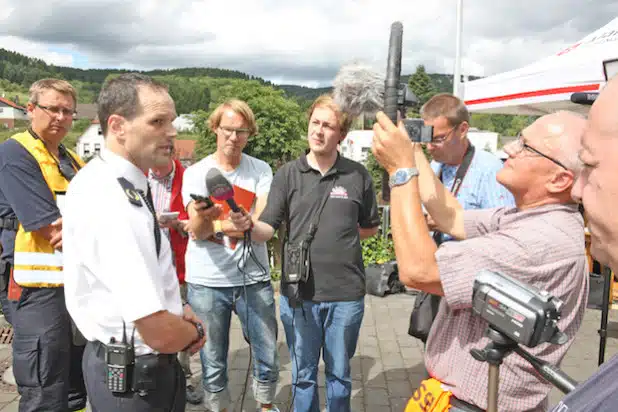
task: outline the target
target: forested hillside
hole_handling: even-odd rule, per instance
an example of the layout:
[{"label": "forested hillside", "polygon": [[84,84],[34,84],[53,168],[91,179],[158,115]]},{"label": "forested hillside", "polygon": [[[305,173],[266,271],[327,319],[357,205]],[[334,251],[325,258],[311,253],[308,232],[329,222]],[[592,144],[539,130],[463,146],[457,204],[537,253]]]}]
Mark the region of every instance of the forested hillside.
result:
[{"label": "forested hillside", "polygon": [[[278,90],[280,98],[288,98],[297,104],[301,112],[305,111],[312,101],[319,95],[329,91],[330,87],[312,88],[296,85],[277,85],[256,76],[237,71],[217,68],[195,68],[162,69],[143,72],[168,84],[170,92],[176,103],[178,113],[190,113],[200,110],[209,112],[210,103],[220,101],[219,96],[228,95],[231,90],[242,90],[242,82],[248,82],[263,86],[262,91],[271,89]],[[71,82],[78,91],[78,99],[80,103],[94,103],[102,84],[110,76],[114,76],[126,71],[118,69],[82,69],[50,65],[41,60],[0,48],[0,95],[21,104],[25,104],[29,85],[38,79],[48,77],[62,78]],[[408,83],[422,103],[435,94],[452,91],[452,76],[447,74],[427,73],[422,65],[411,75],[402,75],[402,81]],[[520,128],[532,119],[526,117],[499,115],[481,115],[475,114],[471,125],[487,130],[496,131],[504,135],[513,135]],[[249,89],[254,90],[253,85]]]}]

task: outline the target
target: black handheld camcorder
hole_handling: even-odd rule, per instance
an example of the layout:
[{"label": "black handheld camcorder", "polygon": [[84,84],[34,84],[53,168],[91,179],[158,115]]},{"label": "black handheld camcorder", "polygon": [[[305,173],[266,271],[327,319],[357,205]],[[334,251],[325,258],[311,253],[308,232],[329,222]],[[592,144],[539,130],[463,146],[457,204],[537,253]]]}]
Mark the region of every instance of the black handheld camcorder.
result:
[{"label": "black handheld camcorder", "polygon": [[557,344],[564,344],[567,339],[566,335],[559,331],[557,323],[560,318],[560,311],[563,305],[562,301],[552,296],[546,291],[542,291],[518,281],[506,275],[490,271],[480,271],[475,280],[473,288],[473,312],[487,321],[489,325],[517,343],[531,348],[546,342]]}]

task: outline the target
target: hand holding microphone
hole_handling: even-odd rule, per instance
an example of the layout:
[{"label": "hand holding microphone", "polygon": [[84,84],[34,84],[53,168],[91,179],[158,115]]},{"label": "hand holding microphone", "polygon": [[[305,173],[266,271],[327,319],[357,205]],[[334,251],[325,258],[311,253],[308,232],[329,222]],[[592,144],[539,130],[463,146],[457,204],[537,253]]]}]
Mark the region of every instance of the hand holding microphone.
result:
[{"label": "hand holding microphone", "polygon": [[239,212],[235,212],[231,211],[229,215],[230,220],[238,231],[246,232],[252,229],[253,225],[253,221],[251,216],[241,207]]},{"label": "hand holding microphone", "polygon": [[243,232],[247,232],[252,228],[253,224],[251,217],[245,210],[237,205],[234,199],[234,189],[230,182],[224,177],[218,169],[213,168],[208,171],[206,178],[206,184],[208,191],[213,198],[218,201],[223,201],[227,202],[231,210],[229,217],[236,229]]}]

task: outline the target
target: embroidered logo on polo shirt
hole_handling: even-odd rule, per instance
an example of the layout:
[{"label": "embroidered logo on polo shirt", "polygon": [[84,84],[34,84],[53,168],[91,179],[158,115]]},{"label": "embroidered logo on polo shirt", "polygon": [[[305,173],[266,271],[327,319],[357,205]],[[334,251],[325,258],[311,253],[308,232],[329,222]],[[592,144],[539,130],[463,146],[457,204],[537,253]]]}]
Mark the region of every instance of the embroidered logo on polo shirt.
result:
[{"label": "embroidered logo on polo shirt", "polygon": [[348,193],[347,191],[344,187],[340,186],[336,186],[331,190],[330,197],[331,198],[348,199]]}]

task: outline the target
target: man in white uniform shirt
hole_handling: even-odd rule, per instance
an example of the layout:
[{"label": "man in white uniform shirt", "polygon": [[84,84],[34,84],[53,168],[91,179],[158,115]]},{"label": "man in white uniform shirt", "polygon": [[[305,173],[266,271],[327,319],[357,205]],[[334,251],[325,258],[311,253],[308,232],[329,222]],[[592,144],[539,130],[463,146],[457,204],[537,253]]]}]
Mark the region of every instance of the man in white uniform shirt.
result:
[{"label": "man in white uniform shirt", "polygon": [[265,162],[243,153],[249,137],[257,133],[257,126],[253,112],[245,102],[237,100],[229,100],[215,109],[209,119],[209,128],[215,133],[217,141],[217,151],[186,169],[183,180],[182,197],[188,208],[189,220],[188,229],[191,234],[186,254],[186,281],[188,285],[188,300],[197,315],[208,324],[206,345],[200,353],[202,364],[206,408],[214,412],[226,411],[231,402],[228,386],[227,361],[231,313],[235,312],[240,319],[246,339],[250,341],[254,359],[253,390],[260,411],[279,411],[273,404],[278,379],[277,326],[274,296],[270,278],[266,246],[264,242],[251,244],[256,259],[243,259],[243,236],[227,218],[227,211],[212,222],[204,220],[195,210],[191,195],[209,196],[205,180],[208,171],[215,167],[234,187],[234,201],[257,219],[265,206],[273,175],[270,166]]},{"label": "man in white uniform shirt", "polygon": [[[204,345],[204,325],[181,300],[178,283],[172,261],[169,241],[162,235],[155,217],[146,172],[151,168],[169,161],[176,132],[171,123],[176,116],[174,103],[165,86],[141,74],[126,74],[105,83],[98,98],[98,113],[107,148],[75,177],[68,190],[65,205],[67,211],[63,229],[63,239],[65,258],[65,291],[67,307],[77,326],[88,341],[82,364],[92,411],[185,411],[185,378],[175,354],[186,349],[194,353]],[[127,372],[112,379],[115,370],[106,359],[109,343],[122,342],[125,330],[129,346],[133,340],[134,363],[128,362]],[[218,209],[199,211],[205,220]],[[117,378],[125,378],[126,390]]]}]

